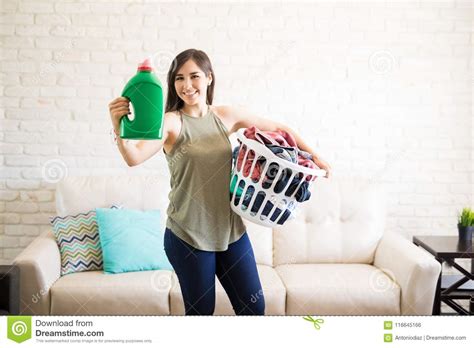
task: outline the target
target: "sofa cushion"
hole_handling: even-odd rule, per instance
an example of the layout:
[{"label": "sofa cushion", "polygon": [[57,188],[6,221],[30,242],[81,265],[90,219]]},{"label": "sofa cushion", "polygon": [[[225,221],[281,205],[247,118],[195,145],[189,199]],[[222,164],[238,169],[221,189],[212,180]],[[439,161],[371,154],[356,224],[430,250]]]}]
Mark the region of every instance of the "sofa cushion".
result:
[{"label": "sofa cushion", "polygon": [[[55,238],[59,248],[61,256],[61,274],[64,275],[75,272],[99,270],[103,269],[103,257],[100,242],[96,214],[95,209],[87,212],[75,215],[59,216],[51,217],[50,220]],[[121,207],[113,205],[112,208],[117,209]]]},{"label": "sofa cushion", "polygon": [[[285,289],[275,270],[271,267],[263,265],[257,265],[257,268],[262,286],[263,293],[265,298],[265,315],[285,315]],[[216,303],[214,315],[235,315],[233,308],[227,294],[216,276],[216,284],[215,288],[216,294]],[[173,271],[172,282],[172,287],[170,293],[170,303],[171,315],[184,315],[185,310],[178,278]]]},{"label": "sofa cushion", "polygon": [[[169,182],[169,175],[158,174],[156,175],[117,175],[95,176],[67,176],[57,184],[56,193],[56,209],[58,215],[68,215],[88,211],[100,207],[106,207],[119,202],[123,208],[146,210],[160,209],[165,222],[167,218],[166,214],[169,201],[168,194],[170,189]],[[252,243],[257,263],[272,265],[273,248],[271,234],[271,229],[245,222]]]},{"label": "sofa cushion", "polygon": [[355,178],[351,179],[327,179],[321,178],[316,180],[312,188],[312,196],[310,200],[300,204],[297,208],[294,219],[289,221],[282,226],[274,229],[274,266],[283,264],[306,263],[373,263],[375,251],[384,231],[385,220],[384,195],[382,188],[378,185],[369,181]]},{"label": "sofa cushion", "polygon": [[69,274],[56,281],[51,288],[51,315],[169,315],[169,293],[171,286],[171,271],[160,270],[158,271],[150,271],[132,272],[108,275],[100,271],[93,271]]},{"label": "sofa cushion", "polygon": [[276,270],[285,285],[287,293],[287,315],[304,315],[308,314],[327,315],[400,315],[400,287],[385,273],[373,266],[364,264],[295,264],[277,266]]},{"label": "sofa cushion", "polygon": [[246,227],[249,238],[255,255],[256,263],[269,266],[273,266],[273,232],[271,228],[259,225],[249,221],[243,220]]}]

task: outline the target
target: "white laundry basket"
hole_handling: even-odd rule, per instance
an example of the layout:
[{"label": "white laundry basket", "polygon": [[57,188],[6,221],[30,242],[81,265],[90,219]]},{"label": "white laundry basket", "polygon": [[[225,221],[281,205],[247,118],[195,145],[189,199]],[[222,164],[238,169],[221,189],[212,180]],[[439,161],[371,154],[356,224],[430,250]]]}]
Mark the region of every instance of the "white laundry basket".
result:
[{"label": "white laundry basket", "polygon": [[[305,180],[309,188],[316,178],[327,174],[325,170],[304,167],[279,157],[264,145],[255,140],[249,139],[244,135],[245,128],[237,130],[237,137],[240,142],[239,153],[244,150],[243,160],[239,161],[238,154],[233,169],[231,179],[231,209],[243,218],[267,227],[276,227],[281,218],[283,223],[292,218],[292,213],[299,203],[296,196]],[[296,184],[291,185],[294,179]]]}]

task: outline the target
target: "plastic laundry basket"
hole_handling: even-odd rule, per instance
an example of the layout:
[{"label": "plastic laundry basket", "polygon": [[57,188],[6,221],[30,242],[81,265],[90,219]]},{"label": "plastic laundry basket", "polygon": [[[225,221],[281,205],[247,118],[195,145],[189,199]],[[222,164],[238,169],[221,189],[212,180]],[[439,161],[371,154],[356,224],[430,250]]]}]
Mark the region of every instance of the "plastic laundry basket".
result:
[{"label": "plastic laundry basket", "polygon": [[232,171],[230,193],[231,191],[231,209],[243,218],[267,227],[275,227],[282,224],[293,217],[292,213],[299,203],[297,198],[301,191],[303,184],[307,190],[317,177],[327,175],[325,170],[304,167],[279,157],[264,145],[254,140],[247,138],[244,134],[245,128],[237,130],[237,137],[240,141],[240,149]]}]

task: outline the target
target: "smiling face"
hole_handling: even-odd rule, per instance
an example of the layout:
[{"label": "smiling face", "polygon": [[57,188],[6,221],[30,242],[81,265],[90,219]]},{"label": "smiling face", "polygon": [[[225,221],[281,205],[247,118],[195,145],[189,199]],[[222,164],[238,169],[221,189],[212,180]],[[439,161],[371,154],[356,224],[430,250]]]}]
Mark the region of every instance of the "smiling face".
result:
[{"label": "smiling face", "polygon": [[184,103],[189,105],[206,104],[206,98],[208,85],[212,82],[212,77],[210,73],[208,77],[205,74],[193,60],[188,60],[179,70],[176,75],[174,83],[177,95],[184,101]]}]

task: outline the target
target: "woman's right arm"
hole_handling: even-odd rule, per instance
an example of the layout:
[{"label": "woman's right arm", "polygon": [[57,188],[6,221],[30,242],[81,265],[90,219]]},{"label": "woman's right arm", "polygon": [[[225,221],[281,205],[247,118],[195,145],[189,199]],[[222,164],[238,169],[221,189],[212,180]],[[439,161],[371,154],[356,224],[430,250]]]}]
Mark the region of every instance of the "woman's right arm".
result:
[{"label": "woman's right arm", "polygon": [[[163,137],[159,140],[142,140],[136,143],[132,143],[125,139],[123,139],[117,136],[117,144],[120,152],[125,161],[130,167],[138,165],[144,162],[155,154],[161,150],[168,137],[169,129],[166,116],[164,122]],[[120,120],[125,114],[130,114],[129,105],[130,101],[126,98],[122,97],[118,97],[109,104],[109,109],[114,131],[118,135],[120,131]]]}]

